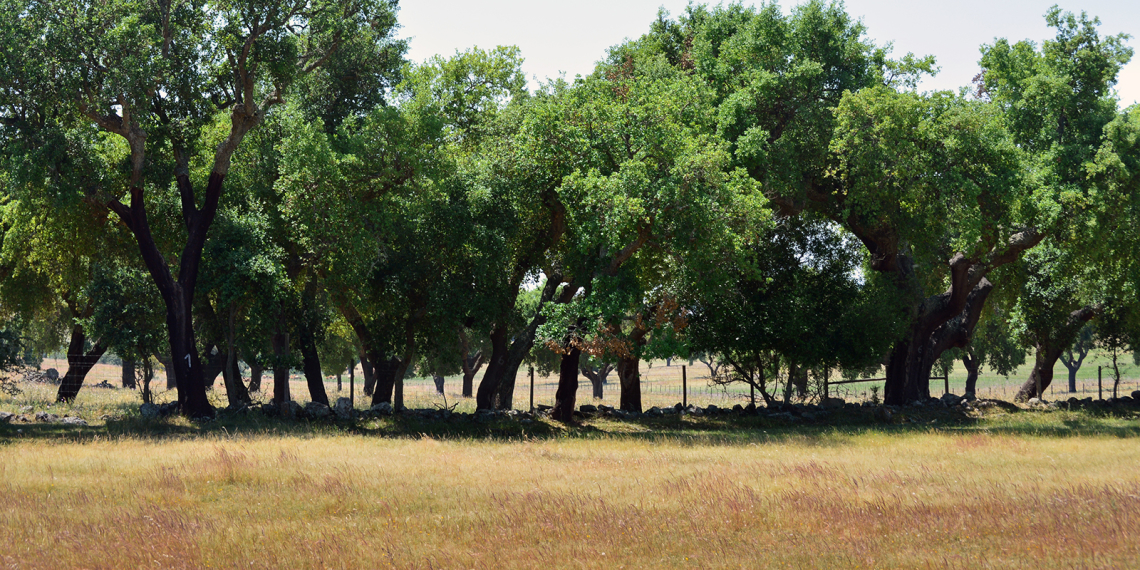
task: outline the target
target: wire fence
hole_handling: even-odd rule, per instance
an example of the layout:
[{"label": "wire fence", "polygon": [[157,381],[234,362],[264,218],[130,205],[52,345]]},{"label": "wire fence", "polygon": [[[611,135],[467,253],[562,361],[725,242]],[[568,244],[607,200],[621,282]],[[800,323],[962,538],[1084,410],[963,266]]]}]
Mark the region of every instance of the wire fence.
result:
[{"label": "wire fence", "polygon": [[[643,408],[672,406],[683,403],[704,407],[711,405],[729,408],[737,404],[746,405],[754,399],[759,404],[763,399],[746,384],[713,385],[710,381],[710,369],[700,364],[686,365],[655,362],[651,367],[642,362],[641,379],[641,399]],[[443,393],[439,392],[432,377],[408,377],[403,382],[404,405],[409,408],[451,408],[469,411],[474,409],[474,398],[463,398],[461,376],[445,377]],[[1068,392],[1068,371],[1058,365],[1052,384],[1045,390],[1045,400],[1061,400],[1071,398],[1109,398],[1113,396],[1113,382],[1110,370],[1096,364],[1086,364],[1078,375],[1075,393]],[[1030,373],[1027,366],[1008,376],[981,373],[976,383],[976,395],[981,398],[1012,400]],[[94,365],[85,378],[84,389],[104,389],[123,390],[123,374],[121,362],[112,355],[107,355]],[[616,373],[610,373],[601,388],[601,398],[594,398],[594,385],[584,376],[580,376],[576,400],[578,404],[620,406],[621,390]],[[850,402],[861,402],[883,397],[882,380],[853,384],[833,384],[828,386],[828,395]],[[553,406],[558,383],[557,375],[536,375],[533,384],[533,405],[538,406]],[[528,370],[523,367],[517,376],[513,404],[516,409],[525,410],[531,406],[531,381]],[[40,365],[40,380],[54,376],[59,379],[67,372],[67,360],[64,354],[47,355]],[[952,372],[947,381],[938,378],[930,382],[932,396],[941,396],[947,385],[951,393],[963,394],[965,386],[965,374]],[[166,392],[166,372],[159,364],[155,368],[151,385],[158,401],[174,400],[174,391]],[[1126,396],[1140,389],[1136,366],[1123,367],[1124,377],[1117,389],[1118,396]],[[325,384],[330,399],[349,396],[350,387],[348,374],[343,374],[338,392],[336,377],[326,377]],[[301,404],[310,399],[303,375],[298,371],[292,371],[290,393]],[[359,366],[355,371],[355,399],[357,407],[367,407],[371,400],[363,394],[363,373]],[[259,401],[269,401],[272,391],[272,374],[267,372],[262,381],[262,391],[252,396]],[[212,390],[214,397],[224,402],[224,385],[219,376]],[[822,392],[817,380],[810,393],[817,398]],[[244,380],[249,381],[249,370],[242,366]],[[481,379],[477,375],[474,382],[476,390]]]}]

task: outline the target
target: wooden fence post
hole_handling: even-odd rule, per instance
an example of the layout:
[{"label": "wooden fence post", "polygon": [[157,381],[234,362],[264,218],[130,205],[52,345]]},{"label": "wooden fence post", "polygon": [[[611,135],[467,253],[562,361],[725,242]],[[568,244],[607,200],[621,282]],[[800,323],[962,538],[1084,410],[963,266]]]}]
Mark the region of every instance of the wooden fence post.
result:
[{"label": "wooden fence post", "polygon": [[1103,395],[1102,374],[1102,367],[1098,365],[1098,399],[1103,400]]},{"label": "wooden fence post", "polygon": [[683,398],[683,408],[687,408],[687,375],[686,366],[682,364]]},{"label": "wooden fence post", "polygon": [[530,412],[533,413],[534,411],[534,367],[530,365],[529,369],[530,383]]}]

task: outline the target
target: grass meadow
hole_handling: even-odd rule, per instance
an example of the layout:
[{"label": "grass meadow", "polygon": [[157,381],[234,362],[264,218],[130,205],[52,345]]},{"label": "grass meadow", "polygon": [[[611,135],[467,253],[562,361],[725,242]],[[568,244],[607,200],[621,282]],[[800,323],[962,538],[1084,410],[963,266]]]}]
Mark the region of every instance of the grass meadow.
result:
[{"label": "grass meadow", "polygon": [[[759,417],[670,416],[631,422],[594,418],[572,427],[543,420],[451,423],[406,416],[347,422],[287,422],[253,413],[202,423],[138,417],[138,392],[89,386],[74,405],[52,405],[55,386],[23,383],[20,396],[0,396],[0,411],[41,410],[84,417],[89,427],[36,423],[0,424],[0,568],[27,568],[1134,568],[1140,567],[1140,408],[1034,411],[995,407],[956,417],[915,414],[890,424],[844,420],[793,426]],[[304,383],[297,381],[292,394],[305,394]],[[588,382],[579,393],[589,402]]]}]

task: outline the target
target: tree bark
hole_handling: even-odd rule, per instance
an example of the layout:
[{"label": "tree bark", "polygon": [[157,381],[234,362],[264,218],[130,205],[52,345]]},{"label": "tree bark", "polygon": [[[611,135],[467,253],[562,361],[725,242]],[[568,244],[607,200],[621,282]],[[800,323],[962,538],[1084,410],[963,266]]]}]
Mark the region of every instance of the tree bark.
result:
[{"label": "tree bark", "polygon": [[483,365],[484,361],[484,353],[481,349],[471,356],[468,338],[462,325],[459,329],[462,375],[462,396],[468,398],[472,397],[473,393],[473,381],[474,377]]},{"label": "tree bark", "polygon": [[366,353],[362,350],[359,355],[364,381],[363,391],[365,396],[373,396],[375,388],[375,370],[372,361]]},{"label": "tree bark", "polygon": [[579,384],[578,377],[580,366],[581,349],[573,345],[561,358],[560,366],[559,381],[555,397],[555,403],[552,413],[553,419],[566,423],[573,423],[573,415],[575,404],[576,392]]},{"label": "tree bark", "polygon": [[479,386],[476,398],[476,409],[494,409],[496,396],[505,373],[510,355],[510,349],[507,338],[508,332],[505,324],[495,325],[490,335],[491,347],[491,356],[487,365],[487,369]]},{"label": "tree bark", "polygon": [[979,365],[979,359],[973,355],[970,351],[967,350],[962,352],[962,362],[967,371],[967,378],[964,392],[966,396],[973,397],[976,393],[976,385],[978,377]]},{"label": "tree bark", "polygon": [[87,338],[82,325],[77,324],[73,327],[67,355],[68,369],[63,378],[57,393],[57,402],[72,402],[77,396],[89,371],[95,366],[107,349],[96,340],[90,351],[85,352]]},{"label": "tree bark", "polygon": [[436,388],[437,394],[444,394],[445,382],[445,377],[441,375],[437,374],[433,374],[433,381]]},{"label": "tree bark", "polygon": [[301,347],[303,368],[310,395],[312,401],[328,405],[329,401],[325,388],[323,375],[321,369],[318,352],[312,335],[306,332],[301,334]]},{"label": "tree bark", "polygon": [[136,363],[132,360],[128,360],[124,359],[122,362],[122,386],[125,388],[135,389],[137,386],[135,375]]},{"label": "tree bark", "polygon": [[639,365],[640,359],[634,356],[629,358],[619,360],[616,369],[621,387],[620,396],[620,409],[624,411],[642,413]]},{"label": "tree bark", "polygon": [[[1019,390],[1015,397],[1016,401],[1026,401],[1035,397],[1040,398],[1044,390],[1048,388],[1052,381],[1054,373],[1053,368],[1065,349],[1070,346],[1082,327],[1096,315],[1097,307],[1087,306],[1071,312],[1065,322],[1054,331],[1048,331],[1039,335],[1036,345],[1036,354],[1034,366],[1029,377]],[[1037,389],[1040,384],[1040,393]]]},{"label": "tree bark", "polygon": [[248,391],[251,393],[255,393],[260,392],[263,373],[263,368],[259,362],[249,362],[250,372],[250,378]]},{"label": "tree bark", "polygon": [[218,349],[217,344],[209,345],[205,348],[205,353],[207,357],[203,373],[203,379],[207,390],[212,390],[217,378],[223,371],[228,360],[228,355]]},{"label": "tree bark", "polygon": [[290,341],[288,333],[283,331],[283,325],[272,337],[272,343],[275,361],[273,367],[274,387],[273,402],[279,406],[290,400],[289,385],[290,368],[288,363],[289,359],[289,347]]},{"label": "tree bark", "polygon": [[383,403],[393,404],[393,394],[396,381],[396,377],[400,370],[402,362],[399,358],[390,358],[380,359],[373,365],[374,389],[372,396],[372,405]]}]

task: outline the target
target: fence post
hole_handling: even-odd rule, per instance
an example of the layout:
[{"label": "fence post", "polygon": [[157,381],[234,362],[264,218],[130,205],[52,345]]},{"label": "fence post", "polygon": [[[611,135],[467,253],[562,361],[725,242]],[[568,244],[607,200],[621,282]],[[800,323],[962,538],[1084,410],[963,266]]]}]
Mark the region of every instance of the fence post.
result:
[{"label": "fence post", "polygon": [[1102,374],[1102,367],[1098,365],[1098,399],[1103,400],[1103,395]]},{"label": "fence post", "polygon": [[750,400],[752,405],[754,406],[755,404],[755,385],[750,382]]},{"label": "fence post", "polygon": [[948,374],[947,374],[943,377],[944,381],[944,395],[949,394],[949,387]]},{"label": "fence post", "polygon": [[683,408],[687,408],[687,375],[686,366],[682,364],[683,395]]},{"label": "fence post", "polygon": [[529,369],[530,383],[530,392],[529,396],[530,400],[530,412],[533,413],[534,411],[534,367],[530,365]]}]

